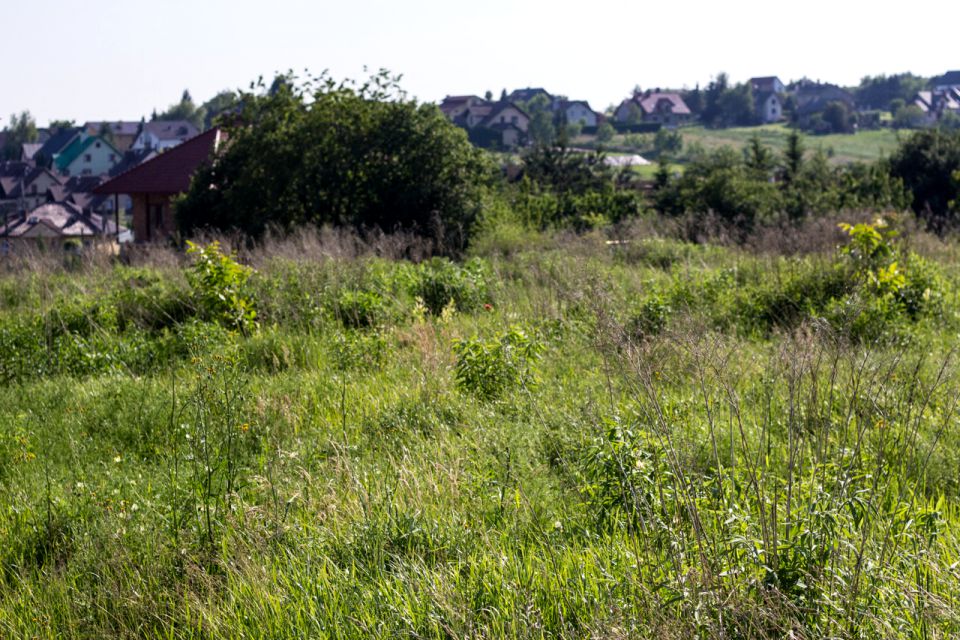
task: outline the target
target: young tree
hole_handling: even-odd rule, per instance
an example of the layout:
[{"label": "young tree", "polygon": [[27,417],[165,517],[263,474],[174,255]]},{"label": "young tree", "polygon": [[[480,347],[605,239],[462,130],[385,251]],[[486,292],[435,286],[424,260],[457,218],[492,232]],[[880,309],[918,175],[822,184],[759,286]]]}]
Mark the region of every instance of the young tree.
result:
[{"label": "young tree", "polygon": [[605,120],[599,124],[597,128],[597,140],[602,143],[610,142],[613,138],[616,132],[611,123]]},{"label": "young tree", "polygon": [[151,120],[185,120],[191,123],[199,129],[204,127],[205,113],[203,109],[196,106],[188,89],[184,90],[179,103],[172,105],[165,111],[158,115],[155,111]]},{"label": "young tree", "polygon": [[38,132],[35,120],[29,112],[25,110],[18,115],[12,113],[8,126],[3,130],[7,133],[5,145],[0,151],[4,159],[11,160],[16,160],[20,158],[23,143],[37,142]]}]

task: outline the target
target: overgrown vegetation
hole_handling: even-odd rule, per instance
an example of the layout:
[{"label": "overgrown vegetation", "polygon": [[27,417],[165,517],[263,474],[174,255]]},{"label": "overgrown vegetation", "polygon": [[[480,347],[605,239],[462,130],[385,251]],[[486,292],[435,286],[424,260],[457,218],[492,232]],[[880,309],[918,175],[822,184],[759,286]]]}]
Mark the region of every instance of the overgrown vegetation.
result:
[{"label": "overgrown vegetation", "polygon": [[[652,234],[647,226],[619,227],[615,235],[536,233],[530,246],[479,253],[466,262],[403,259],[419,250],[407,239],[306,232],[231,252],[228,244],[199,243],[185,256],[157,253],[139,265],[57,264],[50,255],[23,267],[8,262],[0,283],[3,395],[0,414],[0,635],[7,637],[601,637],[803,638],[950,637],[960,632],[958,481],[956,248],[893,218],[831,225],[826,243],[818,226],[794,228],[810,235],[806,250],[792,255],[684,242],[679,232]],[[235,322],[255,308],[255,323]]]}]

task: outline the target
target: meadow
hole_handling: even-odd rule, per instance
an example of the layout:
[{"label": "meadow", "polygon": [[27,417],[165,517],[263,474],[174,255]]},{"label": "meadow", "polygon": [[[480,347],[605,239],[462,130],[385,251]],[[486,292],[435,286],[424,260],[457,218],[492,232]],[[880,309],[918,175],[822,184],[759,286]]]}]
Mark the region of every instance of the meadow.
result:
[{"label": "meadow", "polygon": [[[709,152],[725,147],[741,150],[746,148],[755,136],[765,147],[779,153],[785,150],[791,129],[782,123],[761,126],[712,129],[699,126],[688,126],[678,129],[683,141],[683,148],[675,159],[683,165],[691,156],[704,151]],[[910,134],[887,128],[872,130],[865,130],[852,134],[811,135],[804,138],[808,152],[822,151],[835,166],[857,162],[872,162],[888,156],[896,150],[901,139]],[[619,134],[603,147],[614,153],[645,153],[654,156],[653,134]],[[582,136],[574,140],[574,145],[592,148],[597,144],[593,137]],[[650,178],[655,170],[654,166],[640,168],[641,174]]]},{"label": "meadow", "polygon": [[203,241],[188,253],[157,249],[136,254],[126,263],[42,254],[5,259],[0,277],[0,637],[9,638],[795,638],[946,638],[960,635],[960,454],[956,245],[899,222],[838,228],[836,219],[756,233],[752,244],[684,243],[669,225],[649,217],[625,227],[577,235],[485,228],[460,260],[433,257],[416,238],[307,231],[251,247]]}]

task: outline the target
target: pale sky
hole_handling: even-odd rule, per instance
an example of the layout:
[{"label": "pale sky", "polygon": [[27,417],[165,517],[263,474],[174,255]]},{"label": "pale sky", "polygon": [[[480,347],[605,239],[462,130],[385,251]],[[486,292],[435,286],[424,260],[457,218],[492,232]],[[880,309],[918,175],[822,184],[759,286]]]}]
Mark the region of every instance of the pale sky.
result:
[{"label": "pale sky", "polygon": [[738,82],[757,75],[778,75],[784,82],[804,76],[845,85],[858,83],[862,76],[910,71],[926,76],[960,68],[957,31],[960,20],[960,2],[939,0],[921,3],[832,0],[796,2],[691,0],[671,2],[555,0],[551,2],[424,0],[159,0],[4,0],[0,18],[0,129],[12,113],[29,109],[41,126],[55,118],[86,120],[138,120],[177,101],[186,88],[199,104],[222,89],[245,87],[259,76],[272,77],[276,71],[329,70],[336,78],[362,78],[364,66],[403,74],[402,87],[422,101],[439,101],[443,96],[541,85],[551,92],[588,100],[596,111],[618,102],[637,84],[645,88],[704,85],[721,70]]}]

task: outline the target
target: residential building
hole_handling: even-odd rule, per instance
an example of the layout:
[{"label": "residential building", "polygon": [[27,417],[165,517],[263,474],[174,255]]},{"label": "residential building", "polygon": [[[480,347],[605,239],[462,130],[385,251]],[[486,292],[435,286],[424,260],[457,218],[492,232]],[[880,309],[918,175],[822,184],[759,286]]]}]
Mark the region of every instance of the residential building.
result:
[{"label": "residential building", "polygon": [[123,228],[117,228],[116,221],[107,216],[103,216],[86,212],[71,203],[45,203],[25,213],[21,213],[5,221],[0,227],[0,253],[5,254],[14,251],[17,243],[27,242],[51,244],[70,240],[79,241],[86,247],[97,243],[112,243],[114,239]]},{"label": "residential building", "polygon": [[65,176],[78,175],[86,176],[108,174],[115,165],[120,161],[122,154],[112,145],[100,136],[88,136],[82,133],[77,136],[55,157],[54,166],[57,171]]},{"label": "residential building", "polygon": [[953,89],[960,89],[960,70],[952,70],[937,78],[934,78],[931,84],[933,85],[933,90],[937,92],[944,92]]},{"label": "residential building", "polygon": [[482,105],[487,103],[482,97],[471,95],[465,95],[463,96],[448,96],[443,100],[439,106],[440,110],[451,120],[455,120],[463,115],[468,109]]},{"label": "residential building", "polygon": [[780,94],[771,92],[754,93],[754,109],[755,115],[758,121],[764,124],[779,122],[784,116],[784,112],[783,101]]},{"label": "residential building", "polygon": [[507,97],[507,101],[514,102],[527,103],[539,96],[545,97],[548,104],[553,104],[556,98],[543,88],[524,88],[512,91]]},{"label": "residential building", "polygon": [[218,128],[213,128],[181,144],[155,156],[93,189],[94,195],[108,195],[118,199],[122,195],[130,195],[133,220],[134,240],[139,243],[164,241],[175,233],[176,227],[172,202],[175,197],[189,189],[192,177],[199,168],[210,161],[225,139],[224,133]]},{"label": "residential building", "polygon": [[48,168],[52,168],[56,159],[65,148],[72,143],[74,139],[80,136],[81,129],[73,127],[65,127],[51,131],[39,150],[34,153],[33,160],[39,165]]},{"label": "residential building", "polygon": [[45,202],[47,189],[62,183],[57,176],[45,169],[26,162],[0,162],[0,214],[20,213],[28,211]]},{"label": "residential building", "polygon": [[560,100],[555,103],[555,112],[561,121],[570,124],[578,124],[585,128],[596,128],[600,121],[601,116],[592,110],[588,102],[577,100]]},{"label": "residential building", "polygon": [[170,149],[196,136],[199,132],[196,126],[185,120],[175,121],[155,121],[144,123],[140,132],[130,148],[136,150],[149,149],[159,151]]},{"label": "residential building", "polygon": [[749,82],[754,93],[767,93],[782,94],[786,93],[786,87],[778,77],[774,76],[768,76],[766,77],[755,77],[750,79]]},{"label": "residential building", "polygon": [[104,121],[100,122],[87,122],[81,128],[83,133],[88,136],[94,136],[99,135],[112,144],[119,152],[124,153],[130,149],[136,140],[144,123],[136,121]]},{"label": "residential building", "polygon": [[657,123],[669,127],[674,127],[692,120],[692,114],[689,108],[683,100],[679,93],[662,91],[658,89],[653,91],[648,90],[641,93],[635,93],[632,97],[624,100],[617,108],[613,116],[617,122],[634,124],[640,122]]}]

